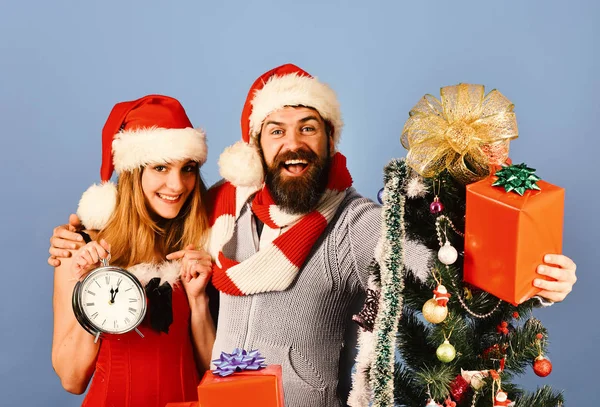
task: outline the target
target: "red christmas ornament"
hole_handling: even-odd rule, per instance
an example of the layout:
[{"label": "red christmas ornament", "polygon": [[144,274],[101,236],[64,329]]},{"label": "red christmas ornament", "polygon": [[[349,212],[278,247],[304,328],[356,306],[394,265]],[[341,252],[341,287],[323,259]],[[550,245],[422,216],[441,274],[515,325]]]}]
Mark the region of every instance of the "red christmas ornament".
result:
[{"label": "red christmas ornament", "polygon": [[445,407],[456,407],[456,402],[453,401],[449,398],[451,397],[447,397],[444,402],[445,403]]},{"label": "red christmas ornament", "polygon": [[536,337],[538,340],[542,340],[543,338],[543,334],[539,333],[536,335]]},{"label": "red christmas ornament", "polygon": [[470,384],[460,375],[457,375],[455,379],[450,383],[450,392],[452,399],[458,403],[462,403],[470,388]]},{"label": "red christmas ornament", "polygon": [[508,323],[506,321],[502,321],[497,327],[497,332],[504,335],[508,335],[509,331],[508,327]]},{"label": "red christmas ornament", "polygon": [[540,376],[541,377],[545,377],[549,375],[552,371],[552,365],[550,361],[546,358],[542,356],[538,356],[535,361],[533,365],[533,369],[536,375]]},{"label": "red christmas ornament", "polygon": [[513,314],[513,318],[518,319],[520,317],[519,313],[515,311]]}]

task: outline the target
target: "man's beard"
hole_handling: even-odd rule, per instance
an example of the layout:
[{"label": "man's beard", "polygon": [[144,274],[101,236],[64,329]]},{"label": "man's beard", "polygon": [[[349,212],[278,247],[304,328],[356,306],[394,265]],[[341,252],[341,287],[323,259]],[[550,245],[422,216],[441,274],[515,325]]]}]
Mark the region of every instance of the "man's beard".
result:
[{"label": "man's beard", "polygon": [[[284,211],[291,214],[303,214],[308,213],[315,209],[326,188],[327,184],[331,159],[328,155],[321,159],[312,150],[300,150],[296,151],[288,151],[277,156],[271,166],[268,166],[263,162],[265,169],[265,183],[275,203]],[[293,177],[282,175],[285,161],[296,159],[304,160],[308,163],[308,167],[302,175]]]}]

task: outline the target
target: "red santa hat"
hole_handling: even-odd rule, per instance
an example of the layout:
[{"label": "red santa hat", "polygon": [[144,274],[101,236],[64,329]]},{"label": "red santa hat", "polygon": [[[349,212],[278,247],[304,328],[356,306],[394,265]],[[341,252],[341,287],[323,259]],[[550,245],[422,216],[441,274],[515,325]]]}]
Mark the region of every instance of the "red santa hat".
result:
[{"label": "red santa hat", "polygon": [[262,162],[257,148],[258,138],[263,122],[268,115],[287,106],[301,106],[313,108],[326,120],[332,125],[334,146],[338,145],[343,124],[338,100],[333,90],[328,86],[295,65],[285,64],[263,74],[255,81],[250,89],[244,105],[241,118],[242,140],[224,150],[219,159],[220,175],[237,187],[258,187],[262,184],[264,176]]},{"label": "red santa hat", "polygon": [[148,95],[136,100],[116,104],[111,111],[102,131],[102,160],[100,173],[102,184],[92,186],[81,196],[77,213],[84,226],[88,229],[98,230],[103,228],[110,218],[116,205],[116,187],[110,180],[114,170],[118,174],[140,168],[152,163],[166,163],[174,161],[188,159],[196,161],[201,165],[206,161],[207,149],[204,132],[198,129],[194,129],[180,102],[173,98],[159,95]]}]

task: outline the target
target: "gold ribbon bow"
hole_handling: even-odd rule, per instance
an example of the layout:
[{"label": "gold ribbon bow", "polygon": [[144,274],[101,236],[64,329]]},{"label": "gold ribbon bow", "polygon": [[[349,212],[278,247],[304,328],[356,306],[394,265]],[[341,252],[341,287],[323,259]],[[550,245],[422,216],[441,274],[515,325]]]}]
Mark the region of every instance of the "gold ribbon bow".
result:
[{"label": "gold ribbon bow", "polygon": [[503,164],[507,160],[510,140],[518,137],[518,131],[513,104],[496,89],[485,95],[483,85],[460,84],[441,88],[441,101],[428,93],[410,111],[401,136],[401,143],[408,151],[406,163],[423,177],[435,177],[445,169],[457,180],[464,185],[486,177],[490,172],[490,166]]}]

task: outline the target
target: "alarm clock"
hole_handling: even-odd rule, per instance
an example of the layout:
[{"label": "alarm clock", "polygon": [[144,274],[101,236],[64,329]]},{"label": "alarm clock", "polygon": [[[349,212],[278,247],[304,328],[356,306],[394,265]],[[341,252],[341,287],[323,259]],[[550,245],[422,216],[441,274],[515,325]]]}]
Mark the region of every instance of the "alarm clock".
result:
[{"label": "alarm clock", "polygon": [[145,291],[137,277],[125,269],[109,265],[109,259],[101,259],[102,265],[88,273],[82,281],[77,282],[74,288],[72,298],[73,311],[78,322],[86,331],[95,336],[95,343],[101,334],[123,334],[134,330],[143,337],[141,333],[137,328],[145,316],[147,307]]}]

